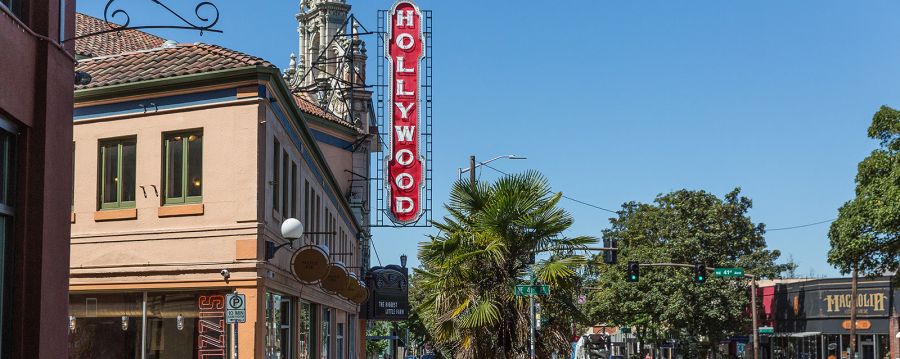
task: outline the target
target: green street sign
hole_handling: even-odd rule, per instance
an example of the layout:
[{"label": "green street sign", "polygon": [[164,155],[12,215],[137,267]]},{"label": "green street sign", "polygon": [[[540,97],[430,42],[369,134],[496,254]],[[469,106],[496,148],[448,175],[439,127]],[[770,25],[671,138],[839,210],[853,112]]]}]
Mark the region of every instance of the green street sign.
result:
[{"label": "green street sign", "polygon": [[744,277],[744,268],[714,268],[714,275],[717,277]]},{"label": "green street sign", "polygon": [[550,295],[550,289],[549,285],[516,285],[514,293],[515,296],[545,295]]},{"label": "green street sign", "polygon": [[761,334],[773,334],[774,332],[774,328],[772,327],[758,327],[758,333]]}]

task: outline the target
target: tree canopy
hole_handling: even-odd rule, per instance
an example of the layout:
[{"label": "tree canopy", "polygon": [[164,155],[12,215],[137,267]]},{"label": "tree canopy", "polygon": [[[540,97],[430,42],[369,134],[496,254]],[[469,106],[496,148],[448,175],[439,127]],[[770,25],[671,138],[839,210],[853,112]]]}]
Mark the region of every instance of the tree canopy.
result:
[{"label": "tree canopy", "polygon": [[831,246],[828,256],[828,261],[844,273],[848,273],[857,265],[860,272],[870,275],[877,275],[888,272],[896,272],[900,267],[900,111],[883,105],[874,115],[867,136],[880,142],[880,146],[859,163],[856,178],[855,198],[845,203],[839,210],[839,216],[832,224],[829,231]]},{"label": "tree canopy", "polygon": [[691,268],[642,267],[639,283],[626,283],[628,261],[643,263],[703,263],[708,267],[738,267],[758,277],[774,277],[786,269],[774,263],[781,253],[766,248],[763,224],[754,224],[747,214],[752,205],[751,200],[740,195],[740,189],[735,189],[721,199],[705,191],[682,190],[658,196],[652,204],[630,202],[623,205],[616,218],[611,219],[611,227],[603,232],[604,243],[613,243],[620,249],[617,265],[604,265],[597,256],[595,288],[585,306],[596,323],[629,327],[645,342],[660,344],[671,338],[679,339],[679,350],[692,357],[700,347],[698,338],[705,337],[713,344],[727,335],[746,334],[749,330],[749,287],[747,279],[710,277],[702,284],[695,283]]},{"label": "tree canopy", "polygon": [[505,176],[493,183],[479,182],[473,187],[466,181],[457,182],[451,190],[450,198],[445,207],[449,215],[434,224],[440,233],[420,244],[419,258],[423,266],[416,269],[412,286],[416,289],[416,314],[426,328],[433,343],[440,352],[459,358],[525,358],[528,352],[528,299],[513,296],[514,285],[527,283],[535,253],[544,253],[533,267],[537,281],[551,285],[552,295],[539,298],[542,308],[552,320],[541,329],[537,348],[539,357],[550,357],[550,353],[567,349],[572,320],[580,314],[573,300],[579,276],[575,273],[587,259],[572,252],[596,241],[590,237],[564,237],[562,233],[574,223],[569,214],[557,206],[562,194],[552,192],[546,178],[536,172]]}]

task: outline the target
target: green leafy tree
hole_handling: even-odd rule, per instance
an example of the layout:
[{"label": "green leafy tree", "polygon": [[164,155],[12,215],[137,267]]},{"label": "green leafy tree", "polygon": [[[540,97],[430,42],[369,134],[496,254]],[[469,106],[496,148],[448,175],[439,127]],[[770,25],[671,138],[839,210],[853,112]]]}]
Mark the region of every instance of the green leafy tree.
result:
[{"label": "green leafy tree", "polygon": [[[571,322],[579,315],[573,300],[579,279],[577,271],[587,260],[572,252],[596,241],[590,237],[564,237],[562,233],[574,223],[569,214],[557,206],[562,194],[551,192],[547,179],[538,173],[532,171],[521,174],[505,176],[493,183],[480,182],[473,188],[466,180],[455,183],[445,208],[450,214],[435,224],[439,234],[420,244],[419,258],[423,266],[416,268],[413,285],[417,294],[415,312],[423,324],[433,344],[447,357],[466,358],[525,358],[528,352],[529,317],[528,298],[513,296],[514,285],[528,282],[532,267],[538,281],[552,286],[552,295],[539,298],[545,317],[553,318],[540,331],[537,349],[539,358],[550,357],[552,352],[564,351],[568,346]],[[531,261],[537,252],[550,254],[532,266]]]},{"label": "green leafy tree", "polygon": [[[387,352],[390,342],[387,340],[366,340],[366,352],[369,357],[377,358]],[[366,334],[368,336],[389,336],[391,331],[391,326],[389,322],[379,321],[373,321],[372,327],[367,329]]]},{"label": "green leafy tree", "polygon": [[630,202],[623,205],[616,218],[611,218],[611,227],[603,232],[604,241],[615,242],[620,249],[616,266],[603,264],[601,255],[595,258],[599,274],[587,307],[593,320],[598,323],[629,327],[643,342],[661,344],[670,338],[679,339],[679,350],[689,357],[697,357],[699,352],[710,348],[701,343],[716,343],[725,336],[749,333],[749,284],[745,279],[708,277],[703,284],[696,283],[691,268],[642,267],[639,283],[626,283],[627,263],[632,260],[643,264],[656,263],[704,264],[708,267],[738,267],[759,277],[775,277],[787,268],[774,264],[780,253],[776,250],[767,250],[764,238],[764,225],[753,223],[747,214],[752,205],[750,199],[740,196],[740,189],[735,189],[722,199],[704,191],[682,190],[658,196],[652,204]]},{"label": "green leafy tree", "polygon": [[839,210],[839,216],[832,224],[829,231],[831,246],[828,256],[829,263],[835,266],[843,273],[849,273],[856,267],[861,274],[878,275],[887,272],[896,272],[900,267],[900,111],[883,105],[874,116],[868,131],[869,137],[880,141],[880,146],[859,164],[856,179],[856,197],[843,205]]}]

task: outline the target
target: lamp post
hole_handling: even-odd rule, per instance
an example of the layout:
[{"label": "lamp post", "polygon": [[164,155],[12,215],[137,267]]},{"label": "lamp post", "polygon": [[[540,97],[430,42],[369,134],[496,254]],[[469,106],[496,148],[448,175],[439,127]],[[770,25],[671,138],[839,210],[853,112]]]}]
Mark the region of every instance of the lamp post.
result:
[{"label": "lamp post", "polygon": [[475,169],[479,167],[500,159],[521,160],[527,159],[527,157],[520,156],[514,155],[504,155],[495,157],[486,161],[476,163],[475,155],[471,155],[470,158],[469,168],[458,168],[458,179],[461,180],[463,173],[469,172],[470,180],[470,185],[474,190],[475,182]]}]

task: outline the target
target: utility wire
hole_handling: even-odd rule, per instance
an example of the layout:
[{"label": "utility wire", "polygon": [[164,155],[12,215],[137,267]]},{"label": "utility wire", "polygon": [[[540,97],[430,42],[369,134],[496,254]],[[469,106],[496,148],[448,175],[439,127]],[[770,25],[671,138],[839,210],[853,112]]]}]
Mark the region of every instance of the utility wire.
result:
[{"label": "utility wire", "polygon": [[813,226],[821,224],[828,223],[832,222],[836,220],[836,218],[832,218],[834,219],[830,219],[816,222],[812,223],[794,226],[776,228],[770,229],[766,229],[767,232],[772,231],[779,231],[786,230],[795,229]]},{"label": "utility wire", "polygon": [[[617,212],[606,208],[583,201],[564,195],[561,196],[561,197],[583,205],[615,214]],[[480,164],[500,173],[508,176],[509,174],[496,168],[484,163]]]},{"label": "utility wire", "polygon": [[380,257],[378,254],[377,249],[374,242],[374,238],[373,237],[370,241],[372,248],[376,256],[376,258],[379,264],[379,266],[382,266],[381,259],[380,261]]},{"label": "utility wire", "polygon": [[[775,231],[779,231],[803,228],[833,222],[836,218],[801,225],[767,229],[766,232]],[[618,213],[618,212],[596,205],[583,201],[564,195],[562,197],[571,201],[590,207],[611,213]],[[484,163],[480,163],[480,164],[504,175],[509,175],[509,173],[500,170],[489,165]]]}]

